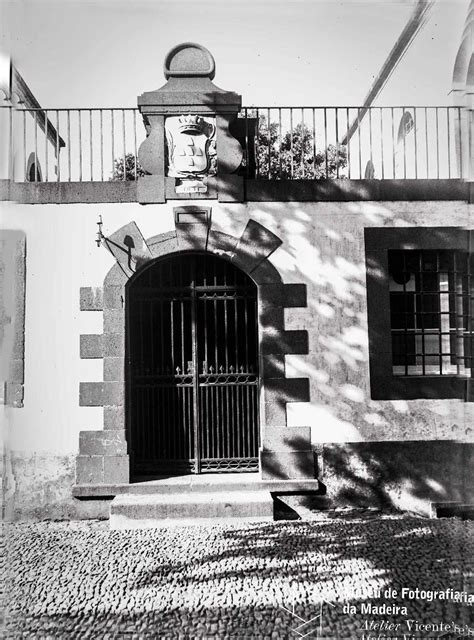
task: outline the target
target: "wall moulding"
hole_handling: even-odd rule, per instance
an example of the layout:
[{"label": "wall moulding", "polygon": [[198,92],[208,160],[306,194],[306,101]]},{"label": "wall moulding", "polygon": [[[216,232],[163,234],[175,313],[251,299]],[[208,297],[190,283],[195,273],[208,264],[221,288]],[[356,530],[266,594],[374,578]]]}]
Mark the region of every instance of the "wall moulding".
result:
[{"label": "wall moulding", "polygon": [[330,179],[326,180],[263,180],[247,179],[235,174],[207,178],[207,193],[175,193],[175,179],[156,176],[143,176],[139,181],[39,183],[11,183],[7,180],[0,181],[0,201],[12,201],[23,204],[121,203],[128,202],[138,202],[142,204],[159,204],[171,200],[201,199],[206,200],[216,199],[220,202],[297,202],[412,201],[463,201],[474,204],[474,183],[457,179],[375,180]]}]

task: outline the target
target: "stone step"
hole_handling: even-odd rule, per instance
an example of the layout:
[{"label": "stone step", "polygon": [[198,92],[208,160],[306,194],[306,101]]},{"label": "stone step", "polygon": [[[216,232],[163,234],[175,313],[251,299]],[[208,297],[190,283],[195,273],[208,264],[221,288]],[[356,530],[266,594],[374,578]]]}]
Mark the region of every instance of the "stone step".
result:
[{"label": "stone step", "polygon": [[164,526],[179,525],[213,524],[223,521],[227,522],[250,521],[273,521],[273,500],[269,491],[264,490],[259,491],[227,491],[181,493],[157,493],[148,495],[133,493],[118,495],[111,501],[110,510],[110,529],[119,529],[155,528]]},{"label": "stone step", "polygon": [[92,485],[76,485],[73,489],[73,494],[76,498],[109,497],[125,494],[140,494],[144,495],[163,494],[176,494],[228,492],[257,491],[265,490],[274,494],[307,492],[322,493],[323,488],[317,479],[273,480],[264,480],[257,474],[228,473],[230,474],[207,474],[157,478],[153,480],[136,481],[129,484]]}]

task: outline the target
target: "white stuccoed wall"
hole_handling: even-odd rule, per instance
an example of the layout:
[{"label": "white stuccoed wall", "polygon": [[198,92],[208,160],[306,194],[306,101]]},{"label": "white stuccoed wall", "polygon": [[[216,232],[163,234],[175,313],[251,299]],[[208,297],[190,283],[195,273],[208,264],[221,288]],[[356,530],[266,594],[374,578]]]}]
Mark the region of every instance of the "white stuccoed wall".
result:
[{"label": "white stuccoed wall", "polygon": [[[286,283],[307,283],[308,308],[286,310],[286,329],[307,329],[309,336],[309,355],[287,357],[287,377],[310,377],[311,403],[290,403],[288,410],[289,425],[311,425],[314,443],[370,440],[453,439],[472,440],[473,406],[456,400],[374,401],[370,400],[363,230],[365,226],[465,226],[473,207],[461,202],[383,203],[256,203],[223,205],[211,201],[213,229],[239,236],[250,216],[282,238],[283,244],[271,257]],[[102,214],[106,236],[134,219],[146,238],[175,229],[171,203],[144,207],[137,204],[77,205],[3,205],[3,227],[25,231],[27,238],[25,377],[24,409],[7,409],[7,445],[11,451],[27,454],[72,455],[77,453],[79,430],[102,428],[102,408],[79,407],[78,394],[80,381],[102,381],[102,360],[79,360],[79,334],[102,332],[102,312],[79,312],[79,290],[81,286],[100,286],[113,263],[113,257],[94,243],[98,215]]]}]

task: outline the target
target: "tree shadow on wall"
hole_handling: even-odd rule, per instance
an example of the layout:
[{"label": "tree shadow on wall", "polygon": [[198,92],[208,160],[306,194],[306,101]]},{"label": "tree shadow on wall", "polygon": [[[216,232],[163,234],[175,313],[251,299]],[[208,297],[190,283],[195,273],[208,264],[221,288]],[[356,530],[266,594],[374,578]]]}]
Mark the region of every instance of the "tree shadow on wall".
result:
[{"label": "tree shadow on wall", "polygon": [[[469,473],[474,446],[454,441],[391,441],[324,444],[309,452],[307,440],[289,436],[286,443],[290,450],[298,453],[291,459],[293,478],[316,478],[320,479],[318,491],[283,492],[274,494],[276,518],[298,519],[302,513],[308,516],[336,508],[353,509],[376,509],[391,513],[398,511],[424,515],[436,515],[436,504],[453,502],[464,503],[471,501]],[[286,479],[288,472],[284,456],[265,457],[266,473],[276,479]]]},{"label": "tree shadow on wall", "polygon": [[379,441],[321,445],[319,453],[325,481],[329,489],[329,497],[336,506],[365,507],[374,507],[382,509],[409,511],[428,514],[429,502],[464,501],[469,499],[468,493],[470,460],[474,446],[452,441]]}]

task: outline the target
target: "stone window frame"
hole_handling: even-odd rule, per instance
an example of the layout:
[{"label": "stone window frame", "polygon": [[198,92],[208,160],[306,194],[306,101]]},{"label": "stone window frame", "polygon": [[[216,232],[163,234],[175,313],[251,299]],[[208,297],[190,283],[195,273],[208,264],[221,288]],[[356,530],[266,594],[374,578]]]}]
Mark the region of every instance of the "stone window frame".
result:
[{"label": "stone window frame", "polygon": [[470,238],[474,232],[458,227],[425,227],[381,228],[372,227],[364,230],[365,242],[368,330],[369,342],[369,360],[371,399],[376,400],[446,399],[455,398],[473,399],[473,380],[458,376],[422,375],[398,376],[393,374],[392,365],[388,250],[468,250]]},{"label": "stone window frame", "polygon": [[[257,303],[260,373],[260,429],[261,437],[260,472],[264,461],[277,477],[284,477],[289,468],[305,477],[314,477],[314,457],[311,447],[309,427],[288,427],[286,406],[288,402],[309,402],[309,378],[287,378],[285,371],[285,354],[308,354],[308,336],[306,330],[284,330],[284,308],[306,306],[306,284],[284,284],[281,275],[267,257],[282,243],[276,236],[251,219],[239,238],[218,231],[210,231],[204,236],[196,235],[197,241],[192,247],[188,238],[177,224],[176,231],[160,234],[145,241],[153,260],[185,251],[205,251],[226,259],[249,276],[257,286]],[[76,459],[76,481],[79,486],[130,483],[129,454],[127,450],[126,377],[125,357],[127,284],[130,279],[119,264],[115,264],[106,275],[101,296],[89,288],[81,288],[81,310],[103,310],[103,335],[81,335],[81,358],[103,358],[103,382],[80,382],[80,406],[103,406],[103,431],[80,431],[79,454]]]},{"label": "stone window frame", "polygon": [[25,342],[26,283],[26,235],[23,231],[5,229],[1,231],[0,238],[2,247],[0,264],[1,280],[0,310],[2,371],[2,390],[0,403],[15,408],[22,408],[24,404]]}]

